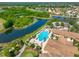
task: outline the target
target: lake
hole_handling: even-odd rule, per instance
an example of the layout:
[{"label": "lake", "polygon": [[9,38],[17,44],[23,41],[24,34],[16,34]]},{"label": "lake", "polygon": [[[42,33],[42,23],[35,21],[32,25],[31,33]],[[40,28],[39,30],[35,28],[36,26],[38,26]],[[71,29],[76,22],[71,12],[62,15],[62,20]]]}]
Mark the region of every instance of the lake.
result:
[{"label": "lake", "polygon": [[35,23],[30,26],[27,27],[22,29],[15,29],[11,32],[7,34],[5,33],[0,33],[0,43],[4,43],[9,42],[15,39],[23,36],[27,34],[29,34],[36,30],[47,22],[47,20],[42,19],[40,20],[39,20]]},{"label": "lake", "polygon": [[59,21],[64,21],[64,18],[66,17],[58,16],[53,16],[51,17],[61,20]]}]

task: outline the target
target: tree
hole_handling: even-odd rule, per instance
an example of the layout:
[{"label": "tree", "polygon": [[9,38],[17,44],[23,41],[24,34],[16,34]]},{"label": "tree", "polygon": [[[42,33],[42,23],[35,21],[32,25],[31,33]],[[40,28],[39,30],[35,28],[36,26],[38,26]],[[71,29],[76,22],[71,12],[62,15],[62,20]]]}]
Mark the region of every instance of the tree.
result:
[{"label": "tree", "polygon": [[72,25],[77,29],[79,29],[79,25],[77,24]]},{"label": "tree", "polygon": [[14,54],[15,50],[11,50],[13,51],[10,51],[10,56],[13,57],[15,56],[15,52]]},{"label": "tree", "polygon": [[31,47],[34,48],[35,46],[35,44],[31,44]]},{"label": "tree", "polygon": [[64,24],[65,23],[61,22],[61,26],[64,26]]},{"label": "tree", "polygon": [[70,30],[70,31],[74,32],[76,30],[75,27],[71,27]]},{"label": "tree", "polygon": [[51,23],[50,28],[53,28],[55,26],[52,24]]},{"label": "tree", "polygon": [[75,57],[79,57],[79,54],[74,54]]},{"label": "tree", "polygon": [[70,20],[69,23],[70,25],[74,25],[75,23],[75,21],[74,20]]},{"label": "tree", "polygon": [[4,27],[7,28],[12,27],[14,22],[13,20],[8,20],[5,24],[4,22]]}]

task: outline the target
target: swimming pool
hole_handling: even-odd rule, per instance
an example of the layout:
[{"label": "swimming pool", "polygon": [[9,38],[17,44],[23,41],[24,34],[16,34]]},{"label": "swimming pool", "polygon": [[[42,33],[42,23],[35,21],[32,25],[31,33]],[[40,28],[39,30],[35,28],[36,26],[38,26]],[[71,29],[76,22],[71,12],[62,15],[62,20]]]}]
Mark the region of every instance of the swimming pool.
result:
[{"label": "swimming pool", "polygon": [[37,38],[38,38],[39,41],[44,42],[48,39],[49,32],[47,31],[49,30],[45,30],[43,31],[39,34]]}]

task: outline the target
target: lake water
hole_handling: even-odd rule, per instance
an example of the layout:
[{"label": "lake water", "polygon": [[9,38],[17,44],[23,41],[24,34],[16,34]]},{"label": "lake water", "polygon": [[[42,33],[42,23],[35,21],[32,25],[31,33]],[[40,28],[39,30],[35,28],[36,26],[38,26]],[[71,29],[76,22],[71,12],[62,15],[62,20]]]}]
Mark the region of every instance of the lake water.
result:
[{"label": "lake water", "polygon": [[64,21],[64,17],[60,16],[53,16],[53,18],[56,18],[62,21]]},{"label": "lake water", "polygon": [[65,21],[63,22],[70,20],[76,20],[78,18],[74,18],[70,17],[72,18],[69,17],[56,15],[57,16],[52,16],[52,18],[55,18],[60,20],[61,21]]},{"label": "lake water", "polygon": [[2,43],[9,42],[15,39],[25,35],[31,33],[36,30],[47,22],[47,20],[38,20],[37,22],[30,26],[23,29],[17,30],[16,29],[11,32],[7,34],[3,33],[0,33],[0,43]]}]

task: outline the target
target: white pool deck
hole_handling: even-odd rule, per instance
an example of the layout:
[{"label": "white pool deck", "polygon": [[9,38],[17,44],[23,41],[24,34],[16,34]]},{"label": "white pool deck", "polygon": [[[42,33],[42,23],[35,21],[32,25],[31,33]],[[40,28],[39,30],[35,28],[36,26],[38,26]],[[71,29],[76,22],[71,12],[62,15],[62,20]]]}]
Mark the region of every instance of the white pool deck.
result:
[{"label": "white pool deck", "polygon": [[[46,51],[44,51],[44,49],[48,41],[51,36],[52,32],[49,32],[49,31],[49,29],[43,29],[43,30],[39,32],[36,36],[36,38],[31,39],[30,42],[32,43],[36,43],[40,46],[42,47],[42,53],[46,53]],[[44,31],[48,31],[49,33],[48,37],[48,40],[47,38],[45,42],[43,41],[39,41],[38,39],[38,35],[42,32]]]},{"label": "white pool deck", "polygon": [[50,32],[48,38],[44,43],[43,41],[42,52],[42,53],[46,53],[48,52],[44,50],[45,47],[48,41],[51,36],[52,32]]}]

